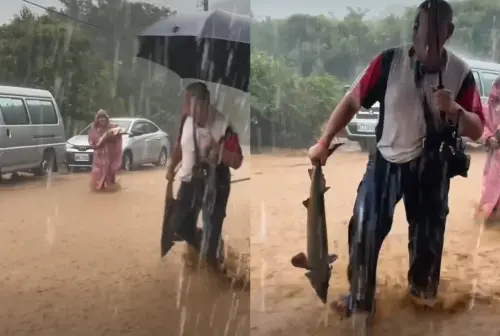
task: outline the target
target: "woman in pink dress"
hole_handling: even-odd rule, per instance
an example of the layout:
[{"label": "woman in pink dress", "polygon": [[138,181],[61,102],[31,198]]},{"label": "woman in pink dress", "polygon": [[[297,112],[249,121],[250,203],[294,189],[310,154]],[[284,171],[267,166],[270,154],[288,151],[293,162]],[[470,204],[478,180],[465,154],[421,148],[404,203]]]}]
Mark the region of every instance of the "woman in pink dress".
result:
[{"label": "woman in pink dress", "polygon": [[484,114],[485,116],[485,126],[483,136],[488,152],[483,175],[483,188],[479,207],[480,216],[487,221],[495,221],[500,219],[500,152],[499,147],[500,137],[500,76],[493,85],[491,93],[489,97],[487,109]]},{"label": "woman in pink dress", "polygon": [[91,177],[91,189],[95,191],[106,190],[116,190],[119,186],[116,180],[116,174],[121,169],[122,163],[122,130],[114,123],[110,122],[108,114],[102,109],[96,113],[95,119],[89,134],[89,143],[94,150]]}]

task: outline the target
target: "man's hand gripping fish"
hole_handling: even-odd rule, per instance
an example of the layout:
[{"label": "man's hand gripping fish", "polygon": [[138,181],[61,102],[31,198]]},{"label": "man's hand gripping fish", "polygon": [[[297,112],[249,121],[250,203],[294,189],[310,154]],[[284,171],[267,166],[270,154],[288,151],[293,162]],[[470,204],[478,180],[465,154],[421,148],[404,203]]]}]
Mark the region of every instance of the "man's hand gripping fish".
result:
[{"label": "man's hand gripping fish", "polygon": [[[307,209],[307,255],[301,252],[294,256],[291,261],[292,265],[296,267],[308,270],[305,275],[309,280],[312,286],[323,303],[326,303],[330,279],[332,271],[332,264],[338,257],[334,254],[328,255],[328,249],[327,232],[324,199],[324,195],[330,187],[326,187],[326,182],[323,174],[321,165],[319,164],[308,170],[311,180],[310,195],[308,199],[302,202]],[[330,150],[331,154],[344,143],[338,143],[333,145]]]}]

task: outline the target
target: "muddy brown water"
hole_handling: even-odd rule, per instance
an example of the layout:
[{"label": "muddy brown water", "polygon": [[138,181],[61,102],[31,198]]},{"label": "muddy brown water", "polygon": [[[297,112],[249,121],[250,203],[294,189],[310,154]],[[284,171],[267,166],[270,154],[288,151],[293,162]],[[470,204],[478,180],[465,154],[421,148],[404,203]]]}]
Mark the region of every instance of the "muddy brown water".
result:
[{"label": "muddy brown water", "polygon": [[[233,289],[226,283],[202,270],[183,265],[185,247],[179,243],[164,260],[160,260],[159,244],[165,184],[163,169],[147,169],[124,174],[120,177],[123,188],[120,192],[107,194],[93,194],[88,191],[89,175],[85,173],[55,176],[49,187],[43,180],[23,176],[20,181],[5,181],[0,186],[0,335],[66,336],[71,335],[121,335],[147,336],[158,335],[248,335],[250,295],[248,291]],[[248,256],[249,248],[249,216],[248,196],[245,191],[245,181],[234,185],[224,233],[229,245]]]},{"label": "muddy brown water", "polygon": [[[450,195],[450,214],[448,218],[440,293],[442,306],[434,311],[416,311],[405,298],[406,276],[408,266],[407,237],[407,226],[402,205],[398,205],[391,233],[383,244],[378,271],[378,310],[374,330],[376,335],[416,335],[420,336],[443,335],[500,335],[500,303],[500,231],[494,228],[485,230],[477,248],[480,226],[473,220],[474,208],[480,194],[482,173],[485,156],[481,153],[474,153],[469,179],[457,178],[453,180]],[[309,181],[307,160],[301,155],[280,154],[252,156],[252,195],[259,195],[252,198],[251,265],[252,284],[251,295],[252,335],[349,335],[351,331],[350,321],[341,319],[326,309],[315,295],[302,270],[291,267],[290,258],[306,248],[306,211],[301,204],[308,194]],[[347,222],[351,214],[356,190],[365,168],[367,159],[366,154],[351,152],[339,152],[330,160],[325,169],[327,184],[333,188],[326,195],[326,206],[330,252],[339,253],[339,260],[334,263],[334,273],[330,282],[330,301],[346,291],[347,239]]]},{"label": "muddy brown water", "polygon": [[[327,311],[315,296],[302,270],[292,268],[289,258],[305,248],[305,210],[301,204],[309,189],[308,164],[303,155],[278,154],[251,156],[252,180],[234,184],[224,234],[231,246],[244,253],[247,261],[250,252],[251,292],[232,289],[219,279],[183,264],[184,246],[176,246],[165,260],[159,259],[159,236],[164,187],[164,171],[155,169],[128,173],[121,176],[123,188],[119,193],[99,195],[88,193],[88,174],[57,175],[48,188],[44,180],[30,179],[14,182],[5,181],[0,187],[0,303],[0,335],[246,335],[268,335],[349,335],[350,323]],[[374,335],[446,335],[500,335],[499,305],[500,291],[500,229],[486,229],[477,247],[480,226],[472,219],[474,206],[479,196],[484,155],[475,152],[469,178],[453,180],[450,201],[451,209],[446,237],[441,294],[443,308],[433,312],[415,311],[404,297],[408,259],[407,252],[407,227],[402,206],[397,209],[392,231],[383,246],[378,275],[378,312]],[[366,154],[345,152],[336,154],[325,170],[327,182],[332,188],[326,195],[330,250],[339,254],[330,284],[330,300],[346,291],[345,275],[347,246],[346,227],[359,181],[366,165]]]}]

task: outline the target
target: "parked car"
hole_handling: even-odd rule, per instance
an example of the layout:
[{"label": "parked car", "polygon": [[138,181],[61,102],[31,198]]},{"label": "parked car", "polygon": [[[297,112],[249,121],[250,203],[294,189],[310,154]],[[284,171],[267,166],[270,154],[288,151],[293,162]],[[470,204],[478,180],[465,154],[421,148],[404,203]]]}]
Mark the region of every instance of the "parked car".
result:
[{"label": "parked car", "polygon": [[[380,105],[377,101],[369,110],[361,109],[346,127],[347,137],[349,140],[358,142],[362,150],[368,151],[375,146],[375,128],[378,122],[379,110]],[[466,59],[465,60],[471,68],[478,86],[483,104],[483,108],[485,108],[494,82],[500,75],[500,64]],[[345,86],[346,93],[358,83],[366,69],[358,77],[351,86]],[[471,141],[467,139],[465,141]]]},{"label": "parked car", "polygon": [[63,121],[57,104],[53,96],[49,91],[29,88],[6,86],[0,86],[0,179],[2,174],[8,173],[27,172],[42,176],[58,169],[58,165],[64,163],[65,147],[65,133]]},{"label": "parked car", "polygon": [[[167,133],[163,131],[155,124],[149,120],[141,118],[111,118],[111,121],[117,124],[126,134],[123,135],[123,170],[129,171],[140,165],[147,164],[153,164],[158,166],[162,166],[166,165],[170,152],[170,141]],[[66,143],[66,164],[70,172],[75,168],[91,168],[93,155],[93,150],[89,144],[88,139],[88,134],[93,124],[89,124],[80,134],[72,137]]]}]

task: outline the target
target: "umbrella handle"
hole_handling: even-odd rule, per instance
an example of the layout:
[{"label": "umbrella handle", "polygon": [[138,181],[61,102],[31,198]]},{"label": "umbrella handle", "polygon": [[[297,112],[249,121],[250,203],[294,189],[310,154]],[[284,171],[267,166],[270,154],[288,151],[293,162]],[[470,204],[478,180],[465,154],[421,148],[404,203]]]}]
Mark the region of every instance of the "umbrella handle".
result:
[{"label": "umbrella handle", "polygon": [[167,199],[169,198],[173,198],[174,193],[173,192],[173,181],[175,176],[179,169],[177,166],[177,169],[174,170],[173,175],[170,180],[167,180],[166,193]]},{"label": "umbrella handle", "polygon": [[[435,40],[436,48],[439,52],[440,43],[439,28],[440,23],[439,20],[439,11],[438,4],[436,0],[430,0],[432,1],[428,3],[431,8],[433,4],[434,6],[434,22],[436,34]],[[443,76],[441,68],[438,73],[438,85],[437,89],[440,90],[444,89],[443,80]],[[446,120],[446,116],[444,112],[440,110],[440,115],[442,119],[442,120]],[[430,26],[429,23],[428,26]]]},{"label": "umbrella handle", "polygon": [[166,190],[166,195],[167,199],[169,199],[173,198],[173,181],[169,180],[168,179]]}]

